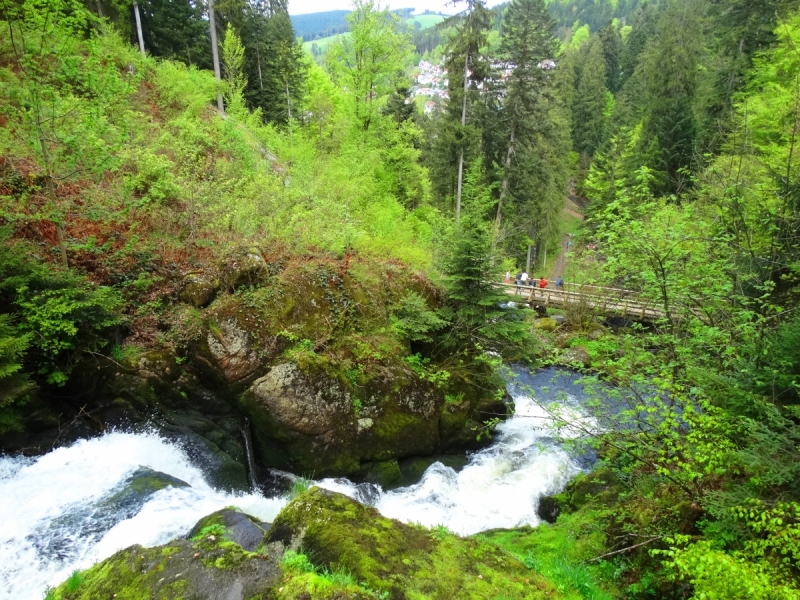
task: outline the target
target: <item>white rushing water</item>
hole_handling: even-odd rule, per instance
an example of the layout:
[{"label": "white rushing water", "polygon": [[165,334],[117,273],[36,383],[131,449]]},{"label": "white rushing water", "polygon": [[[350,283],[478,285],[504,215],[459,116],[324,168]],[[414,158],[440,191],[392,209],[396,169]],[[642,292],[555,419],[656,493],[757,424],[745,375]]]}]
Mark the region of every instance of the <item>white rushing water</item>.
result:
[{"label": "white rushing water", "polygon": [[[127,433],[115,432],[60,448],[38,458],[0,457],[0,600],[41,600],[44,590],[63,581],[76,569],[84,569],[130,545],[156,546],[187,534],[199,519],[231,504],[262,520],[271,522],[286,502],[283,498],[266,498],[260,494],[232,495],[212,489],[181,447],[153,433]],[[488,529],[539,524],[536,509],[540,496],[559,492],[582,467],[555,440],[554,423],[542,405],[562,401],[581,419],[578,398],[582,394],[571,376],[548,369],[532,375],[520,368],[510,389],[516,404],[516,415],[498,426],[492,445],[470,456],[467,466],[458,472],[437,462],[430,466],[418,484],[388,492],[370,484],[355,485],[345,479],[325,479],[318,484],[375,506],[383,515],[428,526],[444,525],[463,536]],[[143,466],[182,480],[192,487],[167,487],[148,497],[144,502],[117,512],[98,510],[109,497],[122,489],[129,476]]]},{"label": "white rushing water", "polygon": [[[236,496],[214,490],[206,482],[201,471],[192,465],[181,447],[154,434],[110,433],[101,437],[80,441],[35,459],[0,457],[0,587],[0,600],[41,600],[45,587],[57,585],[68,577],[74,569],[84,569],[120,550],[134,544],[149,546],[159,545],[186,534],[201,517],[232,504],[265,521],[271,521],[286,502],[281,499],[268,499],[256,494]],[[150,496],[138,513],[115,524],[105,531],[92,522],[91,508],[99,501],[120,488],[128,476],[142,465],[180,479],[192,486],[181,488],[167,487]]]},{"label": "white rushing water", "polygon": [[[557,401],[563,416],[567,410],[573,419],[591,427],[593,423],[580,412],[575,394],[579,391],[571,380],[556,382],[561,375],[554,370],[539,372],[545,377],[529,376],[525,370],[522,379],[531,386],[522,388],[515,385],[508,388],[515,400],[515,416],[499,425],[492,445],[471,455],[469,462],[459,473],[437,461],[429,467],[418,484],[386,492],[374,487],[356,486],[345,479],[327,479],[318,483],[321,487],[340,492],[375,506],[383,515],[411,523],[419,523],[428,527],[443,525],[455,533],[467,535],[494,528],[511,528],[526,525],[537,525],[540,521],[536,513],[539,497],[561,491],[569,480],[581,471],[580,464],[555,441],[554,436],[578,435],[562,429],[557,432],[550,414]],[[541,385],[555,381],[559,394]]]}]

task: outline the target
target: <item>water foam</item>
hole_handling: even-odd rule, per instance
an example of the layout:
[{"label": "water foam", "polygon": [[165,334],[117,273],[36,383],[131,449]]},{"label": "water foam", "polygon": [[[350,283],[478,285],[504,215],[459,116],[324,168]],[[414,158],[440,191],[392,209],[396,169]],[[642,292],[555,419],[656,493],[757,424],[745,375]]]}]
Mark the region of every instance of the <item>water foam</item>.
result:
[{"label": "water foam", "polygon": [[[472,455],[467,466],[458,472],[437,462],[429,467],[418,484],[388,492],[354,485],[343,479],[327,479],[320,482],[321,486],[372,504],[385,516],[430,527],[443,525],[455,533],[467,535],[494,528],[509,528],[527,525],[536,526],[540,521],[536,511],[541,496],[557,493],[582,469],[579,463],[555,440],[556,436],[579,436],[580,430],[557,429],[558,418],[554,418],[556,398],[549,394],[547,401],[537,400],[531,387],[520,387],[516,382],[508,387],[515,399],[515,416],[498,426],[495,441],[491,446]],[[582,427],[593,427],[591,420],[580,412],[575,396],[565,393],[558,399],[567,401],[568,405],[559,405],[558,414],[564,416],[567,409],[571,420],[579,422]]]},{"label": "water foam", "polygon": [[[141,434],[115,432],[58,449],[36,459],[0,457],[0,515],[3,525],[0,529],[0,600],[39,600],[48,585],[56,585],[68,577],[73,570],[86,568],[119,550],[134,544],[149,546],[159,545],[186,534],[201,517],[232,504],[265,521],[271,521],[286,502],[282,499],[268,499],[258,494],[234,495],[215,490],[209,486],[200,470],[191,464],[185,452],[178,446],[153,433]],[[99,538],[88,534],[94,524],[79,517],[54,531],[51,525],[57,519],[63,523],[65,516],[80,515],[123,484],[126,478],[141,465],[168,474],[189,483],[191,488],[165,488],[152,495],[137,514],[114,525]],[[47,546],[60,548],[57,553],[44,553],[41,549]]]}]

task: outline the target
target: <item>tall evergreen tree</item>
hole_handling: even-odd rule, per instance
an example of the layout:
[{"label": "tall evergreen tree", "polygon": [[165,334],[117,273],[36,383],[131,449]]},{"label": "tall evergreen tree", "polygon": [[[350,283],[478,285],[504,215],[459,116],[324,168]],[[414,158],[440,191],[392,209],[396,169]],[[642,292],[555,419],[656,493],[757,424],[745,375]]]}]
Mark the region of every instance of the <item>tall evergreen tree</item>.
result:
[{"label": "tall evergreen tree", "polygon": [[458,171],[456,185],[456,221],[460,219],[462,189],[467,137],[466,125],[470,84],[476,84],[485,78],[488,68],[488,61],[480,54],[487,42],[487,35],[492,23],[492,13],[486,8],[483,0],[466,0],[467,6],[465,10],[443,22],[442,27],[456,25],[456,31],[450,39],[446,48],[449,88],[448,112],[452,115],[457,110],[460,118],[460,127],[455,136],[459,146]]},{"label": "tall evergreen tree", "polygon": [[573,147],[579,152],[586,163],[603,139],[605,124],[605,113],[608,100],[606,84],[606,63],[603,51],[603,45],[599,38],[595,35],[587,46],[583,54],[583,62],[579,81],[573,104]]},{"label": "tall evergreen tree", "polygon": [[615,95],[619,88],[620,72],[620,56],[622,48],[622,39],[619,30],[612,21],[597,32],[602,45],[606,68],[606,87]]},{"label": "tall evergreen tree", "polygon": [[659,174],[656,192],[679,192],[686,186],[688,178],[687,169],[691,166],[697,129],[694,111],[694,100],[698,85],[697,76],[700,59],[705,49],[702,31],[703,7],[690,0],[672,0],[667,5],[658,23],[657,36],[648,45],[644,53],[642,66],[646,87],[646,109],[645,126],[640,144],[640,151],[649,155],[648,166]]},{"label": "tall evergreen tree", "polygon": [[496,215],[496,226],[499,231],[502,221],[503,204],[509,191],[513,158],[520,148],[528,148],[537,132],[547,120],[543,104],[543,93],[547,85],[547,73],[544,62],[555,56],[556,47],[552,32],[555,24],[547,11],[543,0],[514,0],[508,9],[505,18],[501,50],[504,59],[512,68],[507,82],[503,111],[506,117],[508,140],[504,161],[504,169]]}]

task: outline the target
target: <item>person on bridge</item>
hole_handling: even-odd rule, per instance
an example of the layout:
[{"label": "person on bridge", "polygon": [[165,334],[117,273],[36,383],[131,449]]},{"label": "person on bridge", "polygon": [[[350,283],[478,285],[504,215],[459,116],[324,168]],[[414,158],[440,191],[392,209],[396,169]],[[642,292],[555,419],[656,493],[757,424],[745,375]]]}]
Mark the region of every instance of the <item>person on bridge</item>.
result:
[{"label": "person on bridge", "polygon": [[561,275],[557,279],[556,283],[556,287],[563,290],[564,286],[564,281]]},{"label": "person on bridge", "polygon": [[510,284],[511,280],[511,272],[509,271],[507,271],[505,277],[505,282],[506,284]]},{"label": "person on bridge", "polygon": [[520,286],[521,278],[521,273],[519,272],[516,274],[515,281],[516,286]]},{"label": "person on bridge", "polygon": [[528,276],[529,278],[527,271],[523,271],[522,275],[521,276],[521,285],[524,286],[528,285]]},{"label": "person on bridge", "polygon": [[542,276],[539,282],[539,287],[542,289],[546,288],[547,284],[547,281],[544,276]]}]

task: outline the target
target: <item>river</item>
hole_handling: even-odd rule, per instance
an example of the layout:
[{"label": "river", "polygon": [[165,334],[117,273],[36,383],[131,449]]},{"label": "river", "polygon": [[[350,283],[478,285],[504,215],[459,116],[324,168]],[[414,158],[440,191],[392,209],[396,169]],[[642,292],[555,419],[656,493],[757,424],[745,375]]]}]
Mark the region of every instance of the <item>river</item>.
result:
[{"label": "river", "polygon": [[[0,457],[0,595],[1,600],[40,600],[45,589],[66,579],[74,569],[84,569],[129,545],[155,546],[186,534],[201,517],[232,504],[264,521],[271,521],[286,503],[286,498],[256,494],[232,495],[212,489],[181,447],[153,433],[112,432],[96,438],[81,441],[36,458]],[[564,403],[577,419],[587,419],[580,411],[581,389],[571,374],[548,369],[533,374],[516,368],[509,389],[517,408],[514,416],[498,426],[492,445],[469,456],[468,464],[458,472],[437,462],[431,465],[417,484],[387,492],[368,484],[355,485],[345,479],[326,479],[316,483],[375,506],[383,515],[428,526],[442,525],[463,536],[489,529],[539,524],[536,508],[539,497],[557,492],[588,463],[568,451],[554,439],[578,434],[562,429],[557,433],[545,407],[555,402]],[[153,494],[131,514],[106,515],[98,506],[122,487],[127,478],[143,465],[186,482],[190,487],[167,487]]]}]

